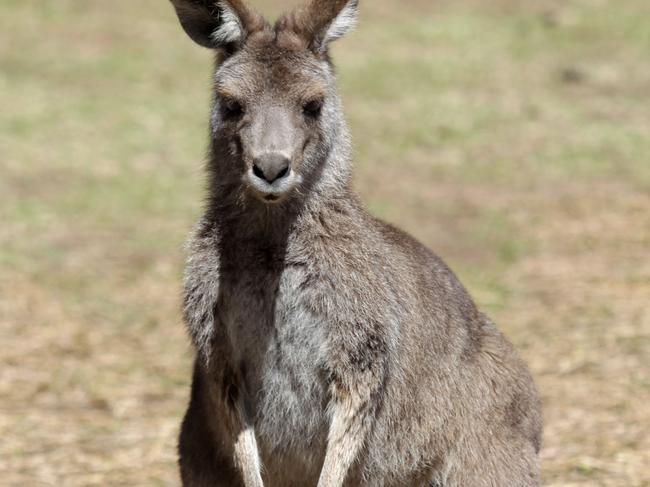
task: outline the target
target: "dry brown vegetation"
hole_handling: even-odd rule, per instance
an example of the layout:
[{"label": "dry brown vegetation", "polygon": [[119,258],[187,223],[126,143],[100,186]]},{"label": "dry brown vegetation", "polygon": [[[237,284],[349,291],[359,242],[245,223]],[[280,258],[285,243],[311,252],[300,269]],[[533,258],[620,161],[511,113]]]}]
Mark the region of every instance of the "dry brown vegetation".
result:
[{"label": "dry brown vegetation", "polygon": [[[448,260],[482,306],[517,345],[530,364],[543,398],[546,427],[543,460],[545,486],[650,486],[650,30],[650,4],[645,0],[494,1],[413,1],[395,11],[394,1],[362,2],[362,22],[358,31],[335,48],[342,89],[356,147],[356,185],[373,211],[414,233]],[[179,315],[179,287],[183,240],[200,211],[210,57],[183,37],[167,2],[148,0],[135,2],[4,0],[0,10],[0,485],[178,485],[174,445],[189,386],[191,352]],[[286,2],[259,2],[271,14]]]}]

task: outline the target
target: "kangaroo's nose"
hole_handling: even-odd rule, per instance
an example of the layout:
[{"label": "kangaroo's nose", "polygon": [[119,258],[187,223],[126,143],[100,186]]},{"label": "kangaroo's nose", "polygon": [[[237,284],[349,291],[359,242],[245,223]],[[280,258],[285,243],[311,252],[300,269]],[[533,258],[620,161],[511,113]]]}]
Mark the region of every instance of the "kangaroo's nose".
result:
[{"label": "kangaroo's nose", "polygon": [[253,165],[253,174],[257,177],[271,183],[288,175],[290,171],[290,160],[282,154],[274,153],[269,153],[254,158]]}]

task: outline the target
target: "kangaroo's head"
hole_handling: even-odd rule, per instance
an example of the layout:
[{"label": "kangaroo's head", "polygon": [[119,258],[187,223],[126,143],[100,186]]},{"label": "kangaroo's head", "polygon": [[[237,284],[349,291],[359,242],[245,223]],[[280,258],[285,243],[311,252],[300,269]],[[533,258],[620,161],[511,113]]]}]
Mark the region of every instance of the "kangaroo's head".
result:
[{"label": "kangaroo's head", "polygon": [[214,74],[214,101],[211,113],[212,176],[219,182],[240,188],[240,194],[269,204],[281,202],[293,194],[302,194],[316,184],[333,187],[348,184],[348,148],[347,135],[336,90],[334,73],[328,54],[328,44],[346,33],[354,25],[358,0],[314,0],[307,6],[285,15],[272,26],[240,0],[171,0],[184,30],[196,43],[217,51],[216,70]]}]

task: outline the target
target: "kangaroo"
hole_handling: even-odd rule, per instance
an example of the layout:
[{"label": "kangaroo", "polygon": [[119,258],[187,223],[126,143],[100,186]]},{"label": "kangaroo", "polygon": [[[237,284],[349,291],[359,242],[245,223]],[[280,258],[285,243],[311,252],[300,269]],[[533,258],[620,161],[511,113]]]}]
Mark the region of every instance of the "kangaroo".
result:
[{"label": "kangaroo", "polygon": [[541,421],[537,394],[531,376],[511,345],[477,307],[450,269],[430,250],[410,236],[368,214],[351,188],[351,146],[338,95],[328,45],[351,29],[357,16],[357,0],[315,0],[270,24],[241,0],[171,0],[183,29],[197,44],[215,50],[214,95],[211,107],[208,196],[204,212],[190,240],[184,283],[184,316],[196,353],[190,402],[182,424],[179,445],[180,474],[184,486],[297,487],[314,486],[521,487],[538,486]]}]

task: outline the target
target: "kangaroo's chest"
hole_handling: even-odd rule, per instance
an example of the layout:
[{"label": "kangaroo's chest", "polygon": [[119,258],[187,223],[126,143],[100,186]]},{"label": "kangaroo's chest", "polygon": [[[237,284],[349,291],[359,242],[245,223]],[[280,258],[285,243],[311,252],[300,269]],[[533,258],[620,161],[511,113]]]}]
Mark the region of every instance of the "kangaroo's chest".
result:
[{"label": "kangaroo's chest", "polygon": [[256,434],[263,450],[275,456],[281,451],[285,457],[297,455],[296,461],[318,462],[325,445],[327,430],[326,408],[327,404],[327,385],[324,367],[326,323],[312,312],[306,302],[302,291],[308,278],[304,266],[297,265],[278,268],[260,266],[253,271],[229,273],[224,279],[218,308],[220,324],[226,328],[233,362],[245,371],[246,397],[255,425]]}]

